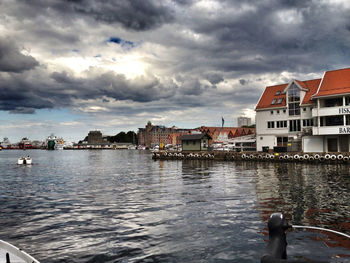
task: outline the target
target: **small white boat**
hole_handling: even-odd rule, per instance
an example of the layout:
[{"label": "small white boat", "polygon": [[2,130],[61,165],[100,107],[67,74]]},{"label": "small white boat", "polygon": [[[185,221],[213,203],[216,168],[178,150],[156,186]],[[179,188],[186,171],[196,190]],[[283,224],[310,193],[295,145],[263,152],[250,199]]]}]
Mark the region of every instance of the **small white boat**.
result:
[{"label": "small white boat", "polygon": [[16,263],[40,263],[40,262],[22,250],[9,243],[2,240],[0,240],[0,263],[5,263],[9,262]]},{"label": "small white boat", "polygon": [[28,157],[22,157],[18,158],[17,164],[21,165],[24,164],[30,165],[32,164],[32,160],[31,157],[27,156]]}]

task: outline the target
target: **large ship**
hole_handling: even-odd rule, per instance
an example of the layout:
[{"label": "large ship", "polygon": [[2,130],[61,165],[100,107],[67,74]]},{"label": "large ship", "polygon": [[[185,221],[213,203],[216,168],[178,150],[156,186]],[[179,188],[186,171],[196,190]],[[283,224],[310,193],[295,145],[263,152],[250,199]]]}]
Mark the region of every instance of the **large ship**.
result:
[{"label": "large ship", "polygon": [[46,140],[46,149],[51,150],[62,150],[64,148],[65,144],[63,138],[58,137],[53,134],[51,134]]},{"label": "large ship", "polygon": [[46,149],[49,150],[53,150],[56,148],[54,148],[56,143],[57,137],[53,134],[51,134],[46,140]]},{"label": "large ship", "polygon": [[20,149],[32,149],[33,147],[32,148],[32,143],[28,138],[24,137],[25,138],[22,138],[21,142],[18,143],[19,150]]}]

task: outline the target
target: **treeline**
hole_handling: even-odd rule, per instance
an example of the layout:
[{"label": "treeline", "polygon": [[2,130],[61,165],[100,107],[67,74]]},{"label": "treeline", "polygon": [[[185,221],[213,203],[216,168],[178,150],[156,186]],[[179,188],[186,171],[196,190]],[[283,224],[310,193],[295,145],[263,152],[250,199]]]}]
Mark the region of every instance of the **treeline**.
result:
[{"label": "treeline", "polygon": [[131,131],[129,131],[126,133],[122,131],[116,135],[112,136],[107,136],[107,140],[112,143],[129,143],[138,144],[137,139],[137,135],[135,132]]}]

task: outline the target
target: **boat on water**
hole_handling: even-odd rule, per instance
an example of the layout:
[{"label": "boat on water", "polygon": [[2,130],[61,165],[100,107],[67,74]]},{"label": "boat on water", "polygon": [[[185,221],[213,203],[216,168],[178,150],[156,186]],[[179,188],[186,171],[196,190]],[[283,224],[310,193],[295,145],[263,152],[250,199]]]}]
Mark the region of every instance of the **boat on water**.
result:
[{"label": "boat on water", "polygon": [[0,263],[40,263],[40,262],[22,250],[11,244],[5,241],[1,240],[0,241]]},{"label": "boat on water", "polygon": [[51,134],[46,140],[46,149],[51,150],[63,150],[65,146],[65,140],[64,142],[63,138],[58,137],[53,134]]},{"label": "boat on water", "polygon": [[24,164],[31,165],[32,163],[32,158],[29,156],[25,157],[22,157],[18,158],[17,164],[21,165]]}]

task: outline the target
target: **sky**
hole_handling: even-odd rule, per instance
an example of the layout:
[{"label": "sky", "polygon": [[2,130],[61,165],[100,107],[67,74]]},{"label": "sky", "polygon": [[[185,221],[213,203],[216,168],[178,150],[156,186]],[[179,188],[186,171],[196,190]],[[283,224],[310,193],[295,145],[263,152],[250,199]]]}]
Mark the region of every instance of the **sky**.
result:
[{"label": "sky", "polygon": [[182,128],[193,128],[201,126],[221,126],[221,118],[225,118],[225,126],[235,126],[238,116],[255,117],[254,109],[265,87],[288,82],[293,79],[306,80],[322,77],[324,71],[350,67],[350,1],[346,0],[177,0],[102,0],[28,0],[24,1],[0,0],[0,142],[4,136],[15,142],[24,137],[34,140],[43,140],[52,133],[69,141],[82,140],[90,130],[99,130],[105,135],[114,135],[122,131],[136,131],[150,121],[155,125],[176,126]]}]

